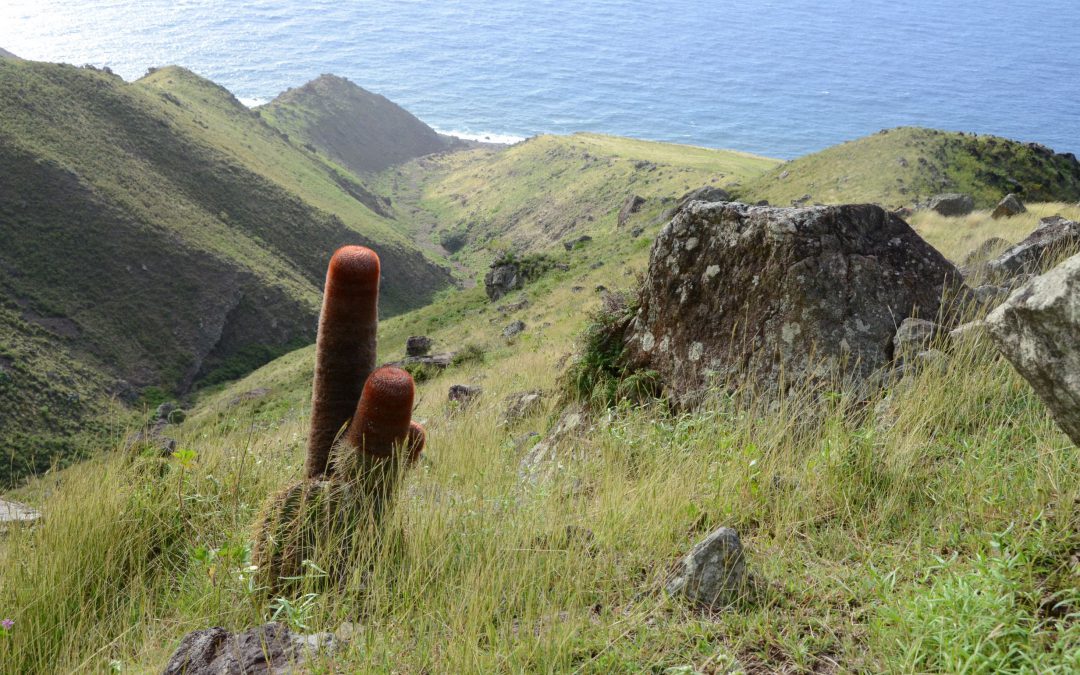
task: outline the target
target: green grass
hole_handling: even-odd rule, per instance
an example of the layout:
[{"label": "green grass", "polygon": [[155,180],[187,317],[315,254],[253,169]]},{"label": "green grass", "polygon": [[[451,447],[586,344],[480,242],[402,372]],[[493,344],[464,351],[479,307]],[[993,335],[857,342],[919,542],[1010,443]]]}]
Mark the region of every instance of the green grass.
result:
[{"label": "green grass", "polygon": [[467,244],[452,257],[476,273],[485,268],[492,258],[511,248],[523,252],[541,252],[572,236],[609,234],[615,230],[617,213],[628,195],[636,194],[651,200],[634,224],[646,224],[659,217],[672,198],[706,184],[726,185],[753,177],[776,165],[778,161],[742,153],[581,133],[568,136],[538,136],[504,150],[480,149],[421,159],[380,175],[377,186],[394,196],[400,212],[415,221],[426,220],[436,223],[435,237],[455,234]]},{"label": "green grass", "polygon": [[[129,672],[157,672],[184,632],[216,624],[240,629],[279,615],[312,630],[333,630],[347,621],[361,627],[355,642],[327,668],[345,672],[683,672],[716,670],[735,659],[750,672],[1072,672],[1080,645],[1080,537],[1080,457],[1030,388],[983,339],[953,349],[945,369],[919,372],[882,403],[859,408],[838,394],[811,404],[797,392],[776,407],[741,405],[719,393],[697,412],[673,416],[660,407],[616,406],[561,446],[560,465],[548,481],[529,487],[520,484],[517,439],[529,431],[544,431],[558,413],[564,359],[601,301],[593,286],[629,286],[647,257],[648,238],[598,237],[567,272],[555,271],[503,302],[529,296],[530,306],[504,316],[477,288],[446,293],[432,305],[380,324],[381,359],[400,358],[408,334],[430,334],[438,350],[476,344],[486,357],[454,367],[420,385],[416,415],[430,431],[427,457],[409,477],[389,518],[387,536],[364,550],[354,578],[342,590],[277,604],[251,588],[243,553],[262,500],[301,471],[313,354],[311,347],[291,353],[234,384],[206,394],[179,429],[185,460],[127,456],[119,450],[24,488],[15,496],[46,508],[40,527],[12,532],[0,552],[0,606],[17,621],[10,639],[0,642],[0,662],[8,672],[95,671],[117,661]],[[670,567],[695,541],[720,524],[739,530],[756,580],[752,595],[729,612],[708,616],[688,609],[661,592]],[[547,389],[544,410],[510,427],[501,423],[502,399],[513,391]],[[918,227],[955,260],[970,243],[950,230],[952,221],[927,217]],[[460,411],[445,400],[453,382],[480,384],[485,390],[475,405]],[[1007,236],[1021,225],[980,215],[963,225],[986,235]],[[500,337],[501,327],[519,317],[530,327],[512,345]]]},{"label": "green grass", "polygon": [[980,208],[991,208],[1007,193],[1014,192],[1027,202],[1074,201],[1080,199],[1080,164],[1063,155],[1056,155],[1026,144],[994,136],[967,134],[910,127],[889,130],[827,149],[780,165],[736,190],[738,196],[750,202],[765,199],[778,206],[787,206],[794,200],[810,195],[810,202],[833,203],[877,202],[890,207],[912,204],[943,192],[960,192],[972,195]]}]

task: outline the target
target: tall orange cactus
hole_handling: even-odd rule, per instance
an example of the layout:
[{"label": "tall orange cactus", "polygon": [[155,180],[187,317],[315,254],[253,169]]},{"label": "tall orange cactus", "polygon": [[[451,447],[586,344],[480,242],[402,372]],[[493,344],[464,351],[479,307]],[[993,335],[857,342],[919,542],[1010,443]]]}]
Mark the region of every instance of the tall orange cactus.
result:
[{"label": "tall orange cactus", "polygon": [[326,276],[324,297],[318,330],[310,428],[305,469],[306,478],[315,479],[326,472],[331,449],[338,431],[354,414],[364,386],[376,363],[380,261],[374,251],[360,246],[345,246],[336,251],[330,262]]},{"label": "tall orange cactus", "polygon": [[[360,246],[345,246],[335,253],[329,265],[319,326],[313,390],[311,427],[303,480],[284,488],[270,499],[256,528],[252,556],[261,584],[270,591],[283,592],[295,588],[304,571],[303,561],[320,559],[332,576],[341,579],[358,532],[366,525],[377,525],[404,469],[417,461],[427,439],[423,427],[411,420],[415,386],[411,376],[402,369],[388,366],[375,370],[379,260],[375,252]],[[347,421],[348,427],[343,437],[337,441],[338,432]]]}]

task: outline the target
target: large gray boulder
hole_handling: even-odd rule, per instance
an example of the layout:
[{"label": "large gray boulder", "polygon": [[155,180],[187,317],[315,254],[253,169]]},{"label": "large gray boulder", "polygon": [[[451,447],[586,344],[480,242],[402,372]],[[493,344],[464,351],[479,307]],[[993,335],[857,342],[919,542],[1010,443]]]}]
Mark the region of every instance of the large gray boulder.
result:
[{"label": "large gray boulder", "polygon": [[1080,445],[1080,332],[1080,253],[1017,290],[987,318],[986,324],[993,339],[1001,351],[1045,402],[1059,425],[1076,445]]},{"label": "large gray boulder", "polygon": [[974,209],[974,199],[969,195],[957,193],[946,193],[937,195],[931,198],[928,203],[928,208],[944,216],[951,217],[969,215]]},{"label": "large gray boulder", "polygon": [[486,294],[491,301],[497,300],[514,290],[523,288],[525,279],[518,265],[512,262],[502,262],[493,264],[485,276],[484,282]]},{"label": "large gray boulder", "polygon": [[759,391],[791,386],[806,379],[827,380],[838,374],[855,384],[866,382],[876,370],[890,364],[894,355],[893,338],[901,321],[912,316],[937,318],[943,294],[963,288],[957,269],[899,218],[872,204],[799,208],[752,207],[737,202],[713,203],[691,202],[664,228],[653,245],[648,272],[640,297],[640,308],[626,330],[624,359],[630,368],[655,370],[674,399],[691,402],[708,384],[753,383]]},{"label": "large gray boulder", "polygon": [[233,634],[220,626],[196,631],[185,636],[165,667],[163,675],[285,675],[306,671],[303,665],[320,653],[329,654],[337,648],[337,639],[330,633],[307,635],[296,634],[282,623],[270,623]]},{"label": "large gray boulder", "polygon": [[1027,273],[1039,273],[1058,256],[1074,252],[1080,248],[1080,223],[1057,216],[1042,218],[1038,227],[1028,237],[1006,250],[995,259],[987,263],[987,271],[994,276],[1009,277]]},{"label": "large gray boulder", "polygon": [[747,578],[743,547],[736,531],[728,527],[721,527],[693,547],[690,553],[685,556],[675,576],[667,585],[666,591],[673,596],[683,596],[694,605],[712,610],[722,609],[733,604],[744,590]]},{"label": "large gray boulder", "polygon": [[1007,218],[1027,212],[1027,210],[1023,203],[1013,194],[1009,192],[996,206],[991,215],[993,219]]}]

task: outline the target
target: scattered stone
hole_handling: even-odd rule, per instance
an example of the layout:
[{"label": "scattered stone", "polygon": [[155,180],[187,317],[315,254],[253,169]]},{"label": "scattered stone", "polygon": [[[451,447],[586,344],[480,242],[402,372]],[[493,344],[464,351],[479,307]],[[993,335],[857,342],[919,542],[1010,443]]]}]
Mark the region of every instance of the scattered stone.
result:
[{"label": "scattered stone", "polygon": [[515,302],[505,304],[497,307],[497,311],[504,316],[511,313],[525,309],[530,305],[528,298],[523,298]]},{"label": "scattered stone", "polygon": [[168,419],[158,419],[129,438],[125,445],[127,451],[137,450],[141,452],[150,450],[162,457],[167,457],[177,450],[177,441],[164,434],[168,424]]},{"label": "scattered stone", "polygon": [[598,269],[603,266],[604,266],[605,262],[601,260],[598,260],[590,264],[589,268],[590,270],[594,270]]},{"label": "scattered stone", "polygon": [[801,208],[749,207],[743,203],[691,203],[664,228],[653,246],[638,312],[626,328],[625,363],[632,369],[653,369],[677,402],[691,402],[712,383],[748,382],[760,391],[793,386],[801,380],[830,381],[838,373],[853,385],[867,384],[873,372],[891,363],[897,322],[914,315],[941,317],[941,298],[963,288],[957,269],[899,218],[870,204]]},{"label": "scattered stone", "polygon": [[434,343],[430,337],[420,335],[418,336],[409,336],[406,341],[406,357],[412,357],[428,355]]},{"label": "scattered stone", "polygon": [[933,321],[910,317],[903,320],[893,338],[894,357],[900,359],[922,351],[928,349],[938,331],[938,327]]},{"label": "scattered stone", "polygon": [[571,251],[580,245],[584,245],[592,241],[592,237],[588,235],[582,235],[577,237],[569,239],[563,242],[564,247],[567,251]]},{"label": "scattered stone", "polygon": [[544,438],[531,447],[519,463],[519,477],[523,482],[532,483],[547,475],[557,467],[562,444],[571,434],[586,430],[588,418],[583,404],[577,403],[564,408],[555,424]]},{"label": "scattered stone", "polygon": [[730,527],[721,527],[693,547],[691,551],[682,561],[676,575],[667,585],[666,590],[670,595],[684,597],[694,605],[710,610],[719,610],[730,606],[738,600],[744,589],[747,577],[743,548],[737,532]]},{"label": "scattered stone", "polygon": [[558,262],[554,264],[553,268],[559,271],[569,271],[570,267],[568,263]]},{"label": "scattered stone", "polygon": [[408,365],[417,365],[442,370],[447,368],[452,365],[455,352],[446,352],[421,356],[409,356],[399,362],[393,362],[386,365],[393,365],[397,366]]},{"label": "scattered stone", "polygon": [[676,211],[680,210],[687,204],[692,201],[715,202],[724,202],[732,200],[730,194],[726,191],[720,188],[713,186],[703,186],[690,191],[681,196],[676,202],[675,207]]},{"label": "scattered stone", "polygon": [[647,202],[643,197],[636,195],[630,195],[624,200],[617,217],[617,227],[621,228],[625,225],[632,215],[640,211],[641,207]]},{"label": "scattered stone", "polygon": [[770,204],[768,200],[764,199],[755,203],[756,206],[770,206]]},{"label": "scattered stone", "polygon": [[519,266],[513,262],[497,262],[492,264],[484,279],[486,294],[491,301],[497,300],[514,290],[521,289],[524,285],[524,277],[521,273]]},{"label": "scattered stone", "polygon": [[594,290],[595,290],[596,293],[604,293],[608,291],[608,288],[604,285],[601,284],[596,286]]},{"label": "scattered stone", "polygon": [[642,235],[644,231],[644,226],[637,226],[630,230],[630,234],[632,238],[636,238]]},{"label": "scattered stone", "polygon": [[26,505],[16,502],[0,499],[0,528],[13,523],[29,523],[38,520],[41,516],[40,512]]},{"label": "scattered stone", "polygon": [[1059,425],[1076,445],[1080,445],[1080,341],[1076,340],[1080,332],[1080,254],[1076,254],[1042,276],[1037,277],[1015,292],[986,319],[989,332],[1000,350],[1045,402]]},{"label": "scattered stone", "polygon": [[163,675],[284,675],[306,671],[305,664],[321,655],[330,656],[340,647],[340,642],[332,633],[297,634],[282,623],[271,623],[233,634],[220,626],[191,632],[185,636],[165,667]]},{"label": "scattered stone", "polygon": [[901,206],[893,210],[892,213],[897,216],[903,218],[910,218],[915,212],[910,208],[905,206]]},{"label": "scattered stone", "polygon": [[463,408],[467,406],[482,394],[482,387],[473,385],[457,384],[449,386],[448,397],[449,400],[458,404]]},{"label": "scattered stone", "polygon": [[512,393],[504,399],[504,409],[502,417],[503,423],[509,425],[516,423],[540,411],[543,407],[543,392],[539,390]]},{"label": "scattered stone", "polygon": [[1010,242],[999,237],[990,237],[966,255],[963,261],[963,269],[966,274],[969,270],[973,270],[984,264],[1010,246]]},{"label": "scattered stone", "polygon": [[803,206],[812,200],[812,196],[808,194],[804,194],[803,196],[795,199],[791,200],[791,205],[794,207],[799,207]]},{"label": "scattered stone", "polygon": [[1023,203],[1013,194],[1009,192],[996,206],[991,215],[993,219],[1007,218],[1027,212],[1027,210]]},{"label": "scattered stone", "polygon": [[944,193],[930,198],[927,205],[929,209],[934,211],[943,216],[950,217],[964,216],[970,214],[974,209],[974,199],[969,195],[958,193]]},{"label": "scattered stone", "polygon": [[1080,223],[1057,216],[1041,219],[1039,226],[1026,238],[1008,249],[995,259],[987,263],[987,269],[992,274],[1008,277],[1023,273],[1040,273],[1045,265],[1050,264],[1055,256],[1071,252],[1080,247]]},{"label": "scattered stone", "polygon": [[577,293],[583,291],[585,287],[578,285],[570,287],[571,292]]},{"label": "scattered stone", "polygon": [[512,338],[518,335],[524,331],[527,325],[521,320],[517,320],[506,326],[503,330],[503,336],[507,338]]}]

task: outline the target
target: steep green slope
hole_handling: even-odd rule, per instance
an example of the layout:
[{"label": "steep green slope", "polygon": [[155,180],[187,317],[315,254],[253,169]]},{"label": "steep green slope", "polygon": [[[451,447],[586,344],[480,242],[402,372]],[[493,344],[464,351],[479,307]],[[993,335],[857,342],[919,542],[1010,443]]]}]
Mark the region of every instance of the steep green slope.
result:
[{"label": "steep green slope", "polygon": [[889,206],[909,205],[942,192],[959,192],[973,195],[978,207],[989,208],[1010,191],[1029,201],[1075,201],[1080,199],[1080,164],[1073,155],[1058,154],[1040,145],[1023,143],[994,136],[958,133],[903,126],[827,149],[780,165],[755,180],[746,182],[736,193],[746,201],[767,200],[776,205],[785,205],[809,195],[809,201],[827,203],[876,202]]},{"label": "steep green slope", "polygon": [[425,225],[436,240],[455,242],[451,248],[464,247],[457,257],[476,269],[482,267],[494,251],[511,247],[519,251],[540,251],[572,235],[594,235],[615,230],[617,214],[628,196],[637,195],[654,202],[670,199],[704,185],[723,186],[747,180],[776,165],[778,161],[749,154],[591,134],[576,134],[569,136],[539,136],[502,150],[480,149],[421,159],[382,174],[379,186],[393,196],[403,220]]},{"label": "steep green slope", "polygon": [[328,155],[354,172],[376,172],[417,157],[442,151],[454,146],[454,141],[439,134],[407,111],[384,97],[367,91],[344,78],[332,75],[323,75],[299,88],[289,89],[258,110],[270,124],[288,134],[290,138]]},{"label": "steep green slope", "polygon": [[[183,393],[193,385],[241,375],[270,358],[313,340],[323,272],[330,252],[342,243],[366,243],[382,251],[385,275],[385,312],[391,314],[422,304],[449,280],[449,273],[423,255],[392,224],[364,205],[369,193],[354,176],[296,147],[220,88],[180,69],[164,69],[136,85],[89,68],[0,59],[0,237],[0,298],[18,310],[19,322],[9,324],[22,339],[30,339],[26,326],[42,327],[57,350],[100,372],[104,381],[119,380],[126,392],[151,388]],[[10,412],[0,417],[0,438],[32,433],[40,426],[34,417]],[[14,387],[32,398],[53,385],[46,381],[16,381]]]}]

